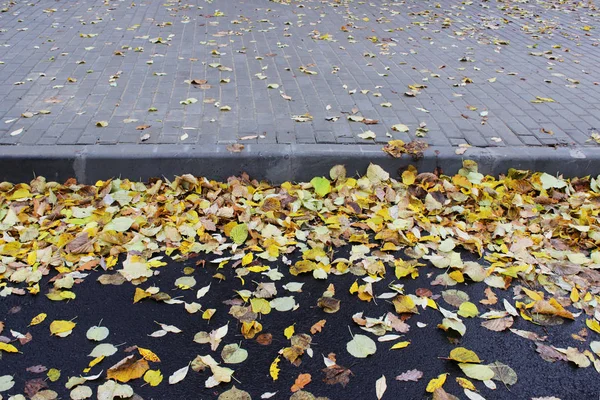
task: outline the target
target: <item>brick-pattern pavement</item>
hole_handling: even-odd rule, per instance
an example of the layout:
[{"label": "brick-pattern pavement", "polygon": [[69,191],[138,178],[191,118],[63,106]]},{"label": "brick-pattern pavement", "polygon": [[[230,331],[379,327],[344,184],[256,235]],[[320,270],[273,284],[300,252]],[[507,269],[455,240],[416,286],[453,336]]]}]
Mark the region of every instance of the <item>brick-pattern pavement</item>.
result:
[{"label": "brick-pattern pavement", "polygon": [[[226,144],[236,142],[277,144],[382,143],[394,138],[413,140],[421,123],[428,129],[422,140],[437,146],[456,146],[462,143],[478,146],[598,145],[589,138],[600,126],[600,24],[600,12],[586,1],[515,1],[405,0],[401,1],[299,0],[214,0],[210,1],[94,0],[0,0],[0,145],[44,145],[145,143],[162,144]],[[379,121],[370,125],[348,120],[350,115]],[[424,85],[412,97],[405,95],[411,85]],[[407,124],[409,133],[391,130],[395,124]],[[376,139],[362,139],[358,135],[369,130],[376,134]],[[310,116],[307,122],[296,122],[292,116]],[[186,105],[179,103],[192,97],[198,102]],[[534,103],[537,96],[555,101]],[[99,121],[109,122],[107,127],[97,127]],[[151,126],[143,131],[135,128],[143,124]]]}]

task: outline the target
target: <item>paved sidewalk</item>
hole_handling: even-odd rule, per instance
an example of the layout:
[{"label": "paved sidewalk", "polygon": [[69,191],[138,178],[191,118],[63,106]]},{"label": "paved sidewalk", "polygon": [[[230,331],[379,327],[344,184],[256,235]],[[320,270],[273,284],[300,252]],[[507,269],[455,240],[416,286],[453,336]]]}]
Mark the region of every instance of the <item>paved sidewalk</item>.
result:
[{"label": "paved sidewalk", "polygon": [[[375,152],[389,139],[422,140],[434,148],[452,155],[461,143],[481,148],[506,148],[481,155],[526,153],[551,159],[555,146],[566,146],[576,163],[600,157],[594,137],[600,126],[600,56],[598,28],[600,13],[591,3],[555,1],[369,1],[325,0],[165,1],[41,1],[0,3],[0,144],[31,148],[31,153],[72,154],[72,146],[84,146],[86,155],[93,156],[98,147],[127,145],[127,153],[160,154],[165,145],[226,152],[225,146],[240,142],[257,155],[289,153],[292,148],[302,152]],[[463,157],[483,151],[468,149]],[[2,150],[5,159],[15,146]]]}]

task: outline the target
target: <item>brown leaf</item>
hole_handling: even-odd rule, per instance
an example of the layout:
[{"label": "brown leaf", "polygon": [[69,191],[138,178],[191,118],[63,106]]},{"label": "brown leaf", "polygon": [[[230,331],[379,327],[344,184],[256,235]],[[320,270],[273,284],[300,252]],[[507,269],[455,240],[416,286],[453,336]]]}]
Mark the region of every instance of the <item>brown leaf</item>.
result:
[{"label": "brown leaf", "polygon": [[207,83],[207,80],[192,79],[190,83],[193,85],[203,85]]},{"label": "brown leaf", "polygon": [[32,340],[32,336],[31,333],[27,332],[24,336],[19,338],[19,343],[20,341],[21,345],[24,345]]},{"label": "brown leaf", "polygon": [[125,281],[126,283],[126,278],[124,277],[120,273],[117,273],[113,274],[104,274],[102,275],[97,279],[101,284],[106,285],[122,285]]},{"label": "brown leaf", "polygon": [[0,332],[1,334],[3,330],[5,325],[4,326],[4,322],[0,321]]},{"label": "brown leaf", "polygon": [[272,342],[272,334],[268,333],[264,333],[257,336],[256,341],[260,344],[266,346],[271,344]]},{"label": "brown leaf", "polygon": [[539,343],[536,343],[536,350],[544,360],[550,362],[554,362],[558,360],[561,361],[568,361],[567,357],[562,353],[550,346]]},{"label": "brown leaf", "polygon": [[89,239],[89,233],[85,231],[78,234],[72,241],[67,244],[65,248],[68,253],[75,254],[85,254],[94,251],[93,243],[93,239]]},{"label": "brown leaf", "polygon": [[485,289],[485,294],[487,298],[483,300],[479,300],[481,304],[490,305],[496,304],[498,299],[494,292],[489,287]]},{"label": "brown leaf", "polygon": [[340,310],[340,300],[330,297],[322,297],[318,299],[317,305],[321,308],[322,308],[324,312],[329,313],[334,313]]},{"label": "brown leaf", "polygon": [[395,379],[399,381],[412,381],[416,382],[423,377],[423,372],[416,369],[412,369],[405,372],[397,376],[396,377]]},{"label": "brown leaf", "polygon": [[32,373],[42,373],[47,371],[47,367],[46,367],[42,365],[37,365],[26,368],[28,369],[25,370]]},{"label": "brown leaf", "polygon": [[459,400],[459,398],[453,395],[448,393],[441,387],[436,389],[433,393],[433,400]]},{"label": "brown leaf", "polygon": [[41,390],[47,388],[48,386],[45,380],[46,379],[39,378],[35,378],[37,379],[32,379],[25,382],[24,392],[26,393],[28,397],[32,397]]},{"label": "brown leaf", "polygon": [[353,374],[351,370],[336,364],[329,367],[322,369],[325,375],[324,382],[329,385],[340,384],[344,387],[349,383],[349,377]]},{"label": "brown leaf", "polygon": [[310,329],[311,334],[316,334],[317,332],[321,332],[326,323],[326,321],[324,318],[313,325]]},{"label": "brown leaf", "polygon": [[311,382],[312,379],[310,374],[306,373],[302,374],[300,374],[296,379],[294,384],[293,384],[291,388],[291,392],[296,392],[304,388],[307,384]]},{"label": "brown leaf", "polygon": [[146,124],[144,125],[140,125],[136,127],[136,130],[143,130],[147,129],[151,127],[151,125],[146,125]]},{"label": "brown leaf", "polygon": [[481,325],[486,328],[490,330],[498,332],[503,331],[509,328],[513,325],[514,321],[512,316],[509,316],[501,318],[488,320],[482,322]]},{"label": "brown leaf", "polygon": [[244,145],[238,143],[234,143],[227,146],[226,147],[227,150],[232,153],[238,153],[242,151],[245,147]]}]

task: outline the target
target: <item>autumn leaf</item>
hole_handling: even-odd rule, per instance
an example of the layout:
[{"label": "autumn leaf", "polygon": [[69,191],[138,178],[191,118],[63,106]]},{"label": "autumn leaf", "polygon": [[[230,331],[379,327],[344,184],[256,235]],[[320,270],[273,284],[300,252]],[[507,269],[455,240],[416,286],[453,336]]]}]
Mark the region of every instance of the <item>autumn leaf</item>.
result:
[{"label": "autumn leaf", "polygon": [[68,336],[76,325],[77,324],[71,321],[59,320],[54,320],[50,325],[50,331],[52,335],[55,335],[60,337],[64,337]]},{"label": "autumn leaf", "polygon": [[162,382],[163,378],[163,376],[160,370],[147,370],[144,375],[143,377],[144,381],[150,385],[151,386],[157,386]]},{"label": "autumn leaf", "polygon": [[269,368],[269,373],[274,382],[275,381],[279,378],[279,374],[280,370],[278,366],[280,359],[278,355],[271,364]]},{"label": "autumn leaf", "polygon": [[153,362],[161,362],[160,358],[154,353],[151,350],[139,347],[137,347],[137,349],[139,353],[145,360]]},{"label": "autumn leaf", "polygon": [[310,374],[306,373],[303,373],[298,376],[295,381],[290,390],[294,393],[304,388],[307,384],[311,382],[312,379]]},{"label": "autumn leaf", "polygon": [[311,334],[315,334],[322,331],[326,323],[326,321],[327,320],[323,319],[312,325],[312,326],[310,329]]},{"label": "autumn leaf", "polygon": [[32,326],[37,325],[41,323],[46,319],[47,315],[48,314],[42,313],[40,313],[32,319],[29,325]]},{"label": "autumn leaf", "polygon": [[427,393],[433,393],[436,389],[441,388],[444,384],[446,380],[448,374],[446,372],[445,374],[441,374],[436,378],[431,379],[428,383],[426,389]]},{"label": "autumn leaf", "polygon": [[0,352],[17,353],[18,351],[18,349],[14,346],[10,344],[6,343],[0,342]]},{"label": "autumn leaf", "polygon": [[134,356],[132,355],[123,359],[111,367],[107,371],[107,378],[110,379],[125,383],[131,380],[142,377],[149,368],[147,361],[143,359],[136,360]]}]

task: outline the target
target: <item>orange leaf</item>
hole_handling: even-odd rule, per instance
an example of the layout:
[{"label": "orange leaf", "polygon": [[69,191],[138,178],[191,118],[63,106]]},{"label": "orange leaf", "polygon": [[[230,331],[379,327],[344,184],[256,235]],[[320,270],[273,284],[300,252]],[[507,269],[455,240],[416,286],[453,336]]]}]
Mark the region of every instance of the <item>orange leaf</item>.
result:
[{"label": "orange leaf", "polygon": [[314,324],[310,329],[311,334],[313,334],[313,335],[318,332],[321,332],[326,323],[326,321],[327,320],[323,319]]},{"label": "orange leaf", "polygon": [[134,356],[132,355],[125,358],[107,370],[107,378],[116,380],[123,383],[142,377],[149,368],[148,362],[144,359],[135,360]]},{"label": "orange leaf", "polygon": [[294,384],[291,388],[291,392],[296,392],[304,388],[307,384],[311,382],[311,375],[307,373],[303,374],[300,374],[296,379]]}]

